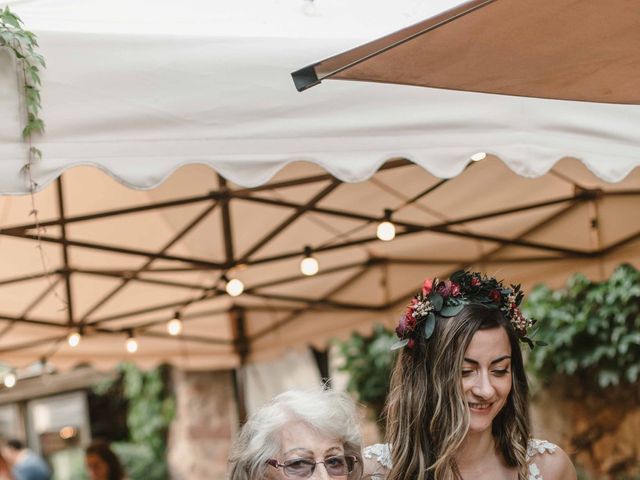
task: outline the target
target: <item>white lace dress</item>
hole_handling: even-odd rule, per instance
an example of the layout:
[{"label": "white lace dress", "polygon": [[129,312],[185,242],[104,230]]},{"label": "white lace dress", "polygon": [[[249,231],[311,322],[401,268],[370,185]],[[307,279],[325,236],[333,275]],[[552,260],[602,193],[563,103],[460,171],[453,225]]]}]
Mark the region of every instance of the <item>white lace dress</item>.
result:
[{"label": "white lace dress", "polygon": [[[544,480],[537,465],[532,460],[535,455],[551,454],[555,452],[558,447],[554,444],[544,440],[530,439],[527,450],[527,457],[529,462],[529,480]],[[389,448],[389,444],[375,444],[365,448],[363,452],[364,458],[376,460],[382,466],[390,470],[392,466],[391,459],[391,453]],[[372,480],[382,480],[385,476],[373,474]]]}]

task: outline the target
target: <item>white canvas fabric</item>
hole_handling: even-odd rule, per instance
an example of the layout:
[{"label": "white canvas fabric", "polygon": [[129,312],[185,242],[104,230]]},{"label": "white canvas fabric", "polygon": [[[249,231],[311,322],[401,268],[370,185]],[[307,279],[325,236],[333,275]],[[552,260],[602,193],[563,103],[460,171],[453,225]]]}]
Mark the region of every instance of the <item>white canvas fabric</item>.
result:
[{"label": "white canvas fabric", "polygon": [[[42,279],[43,261],[33,241],[10,234],[0,235],[0,321],[0,360],[20,368],[47,355],[58,368],[70,368],[83,361],[107,369],[126,359],[147,367],[167,360],[189,369],[233,368],[241,363],[228,310],[233,305],[256,307],[246,317],[246,329],[251,341],[248,361],[271,360],[294,348],[325,347],[331,338],[369,331],[376,322],[393,327],[405,301],[427,276],[444,276],[464,264],[530,288],[541,281],[558,288],[577,270],[595,279],[605,278],[622,261],[640,265],[638,201],[640,150],[639,107],[515,98],[388,85],[330,82],[303,93],[295,92],[290,71],[443,10],[452,2],[304,0],[222,2],[184,1],[33,0],[7,2],[38,36],[48,67],[43,76],[43,115],[48,132],[37,142],[45,157],[33,170],[41,191],[34,198],[43,222],[59,216],[55,179],[63,173],[67,217],[73,217],[205,194],[220,187],[216,171],[233,181],[229,187],[260,185],[273,177],[282,182],[330,173],[347,182],[373,181],[341,185],[320,203],[321,208],[351,211],[374,220],[368,222],[309,210],[255,256],[259,258],[295,252],[282,261],[254,265],[232,272],[260,294],[232,299],[225,295],[187,304],[184,340],[167,339],[165,325],[182,302],[188,302],[216,283],[219,270],[165,271],[161,268],[189,265],[157,259],[143,281],[133,282],[91,314],[94,305],[123,281],[122,272],[137,271],[147,257],[70,245],[75,316],[98,320],[146,309],[144,313],[109,319],[101,325],[115,332],[90,332],[74,350],[65,341],[69,321],[60,299],[65,297],[61,244],[44,243],[45,267],[55,275]],[[573,196],[582,189],[613,194],[578,203],[569,211],[562,202],[522,213],[454,224],[451,230],[512,238],[589,252],[622,242],[620,247],[599,258],[580,256],[561,258],[547,251],[434,232],[399,237],[392,242],[370,242],[318,253],[321,271],[361,263],[332,273],[304,279],[298,269],[304,246],[318,247],[375,235],[375,221],[387,207],[395,210],[394,219],[422,225],[436,225],[505,209]],[[30,199],[27,188],[20,173],[27,147],[20,141],[20,97],[11,56],[0,49],[0,194],[0,214],[2,229],[32,223]],[[68,239],[144,251],[160,251],[208,205],[203,203],[67,224]],[[232,210],[235,250],[242,253],[289,217],[295,210],[233,199]],[[167,254],[223,262],[225,256],[219,207],[205,221],[169,249]],[[304,205],[332,181],[258,192],[257,196]],[[134,357],[124,351],[127,328],[148,329]],[[377,171],[381,164],[394,157],[405,157],[420,165]],[[455,178],[417,202],[407,202],[444,177]],[[378,305],[397,300],[388,310],[339,308],[339,304]],[[337,305],[308,308],[295,297],[317,300],[327,297]],[[380,257],[396,259],[395,263],[376,265],[355,277],[366,261]],[[488,158],[462,172],[471,154],[488,151]],[[48,226],[46,236],[61,237],[60,225]],[[300,307],[304,311],[291,323],[280,324]]]},{"label": "white canvas fabric", "polygon": [[[38,36],[48,67],[43,75],[43,114],[48,131],[37,143],[45,157],[33,171],[40,189],[72,166],[93,164],[131,188],[154,188],[180,167],[190,163],[205,163],[239,185],[252,186],[264,183],[285,165],[295,161],[312,161],[345,182],[367,180],[385,160],[405,156],[439,178],[459,175],[473,153],[483,151],[496,155],[520,176],[541,176],[563,157],[577,158],[602,179],[613,182],[623,179],[640,161],[640,107],[543,100],[364,83],[328,82],[302,94],[295,91],[289,72],[452,7],[458,1],[416,2],[310,0],[219,2],[188,0],[177,5],[168,1],[40,0],[2,2],[8,4]],[[26,149],[20,138],[21,114],[13,65],[7,51],[0,54],[0,192],[6,194],[26,193],[27,187],[19,172],[25,160]]]}]

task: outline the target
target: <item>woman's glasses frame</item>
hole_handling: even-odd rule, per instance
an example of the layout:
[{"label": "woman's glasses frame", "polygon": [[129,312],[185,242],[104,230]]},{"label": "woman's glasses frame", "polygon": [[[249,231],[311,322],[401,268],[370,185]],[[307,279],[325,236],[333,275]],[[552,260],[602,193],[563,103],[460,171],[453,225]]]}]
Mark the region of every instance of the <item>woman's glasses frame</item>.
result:
[{"label": "woman's glasses frame", "polygon": [[[274,468],[282,468],[284,475],[290,478],[309,478],[313,475],[318,464],[323,464],[329,475],[334,478],[348,475],[353,472],[355,466],[358,462],[358,458],[352,455],[338,456],[333,456],[326,458],[322,461],[315,462],[310,460],[302,459],[296,459],[292,461],[285,462],[284,464],[279,463],[276,459],[271,459],[266,462]],[[344,463],[347,471],[339,474],[333,473],[331,472],[332,468],[326,464],[333,459],[344,459]],[[307,465],[309,469],[304,475],[294,472],[292,472],[293,463],[298,463],[301,462]]]}]

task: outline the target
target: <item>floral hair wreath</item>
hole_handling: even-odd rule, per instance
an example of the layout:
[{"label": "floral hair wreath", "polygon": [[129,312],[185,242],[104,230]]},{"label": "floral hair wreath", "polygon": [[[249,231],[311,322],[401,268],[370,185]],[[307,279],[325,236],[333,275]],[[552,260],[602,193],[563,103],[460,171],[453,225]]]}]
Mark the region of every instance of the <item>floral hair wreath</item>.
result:
[{"label": "floral hair wreath", "polygon": [[481,304],[491,308],[499,309],[510,323],[519,339],[533,348],[535,344],[543,346],[543,342],[534,342],[529,335],[528,330],[535,324],[535,320],[525,318],[519,307],[524,296],[519,284],[506,288],[502,282],[477,272],[461,271],[452,274],[450,280],[426,279],[421,290],[412,299],[406,308],[395,331],[399,339],[391,348],[393,350],[405,347],[413,348],[417,335],[422,334],[425,339],[429,339],[433,333],[436,321],[436,315],[446,318],[455,316],[467,305],[471,303]]}]

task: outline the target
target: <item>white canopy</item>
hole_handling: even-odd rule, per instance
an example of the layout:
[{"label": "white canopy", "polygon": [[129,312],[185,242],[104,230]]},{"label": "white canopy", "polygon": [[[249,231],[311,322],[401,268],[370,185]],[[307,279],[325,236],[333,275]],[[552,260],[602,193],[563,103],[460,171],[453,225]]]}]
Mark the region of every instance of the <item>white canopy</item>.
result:
[{"label": "white canopy", "polygon": [[[640,127],[640,107],[539,100],[387,85],[336,82],[299,94],[292,85],[290,71],[443,10],[456,2],[303,0],[218,2],[200,1],[36,0],[8,2],[38,36],[48,67],[43,77],[43,115],[48,131],[38,142],[44,156],[33,172],[42,190],[34,199],[47,230],[41,238],[45,262],[52,275],[44,278],[28,196],[1,198],[0,301],[0,359],[21,365],[45,356],[62,368],[86,360],[105,367],[128,357],[122,345],[129,331],[140,337],[137,362],[148,365],[167,359],[191,368],[235,367],[242,361],[276,356],[292,346],[325,345],[330,337],[368,329],[373,322],[393,323],[398,310],[426,275],[444,275],[467,265],[515,282],[560,284],[575,270],[600,278],[622,261],[640,262],[640,217],[636,214],[640,181]],[[16,79],[8,52],[0,52],[0,192],[7,194],[27,192],[19,171],[25,159]],[[385,208],[393,209],[399,237],[389,244],[375,240],[375,227]],[[297,269],[305,245],[311,246],[322,267],[319,276],[304,278]],[[248,291],[235,299],[225,295],[218,278],[223,272],[243,279]],[[184,318],[184,334],[177,339],[166,334],[165,324],[178,311]],[[74,350],[64,342],[71,325],[86,327],[84,341]],[[46,189],[63,171],[78,165],[93,165],[130,187],[154,190],[136,191],[121,186],[93,167],[74,168]],[[464,170],[472,154],[487,151],[487,159]],[[354,185],[338,184],[327,172],[346,182],[372,180]],[[69,295],[72,310],[60,308]]]},{"label": "white canopy", "polygon": [[[358,0],[221,1],[187,0],[178,4],[164,0],[129,1],[121,0],[14,0],[7,3],[37,35],[48,66],[43,76],[43,115],[48,133],[37,142],[45,157],[35,170],[36,181],[43,187],[73,165],[96,165],[130,187],[151,189],[180,167],[190,163],[206,163],[229,179],[243,186],[258,186],[289,162],[304,160],[316,163],[341,180],[353,182],[368,179],[387,158],[406,157],[440,178],[459,175],[471,155],[481,150],[496,155],[521,176],[539,176],[563,157],[575,157],[605,181],[619,181],[640,163],[640,107],[549,101],[387,85],[331,84],[300,94],[295,91],[289,75],[295,69],[455,6],[459,0],[385,2]],[[20,139],[20,113],[15,77],[8,52],[0,53],[0,193],[25,193],[26,185],[18,173],[25,160],[25,148]]]}]

